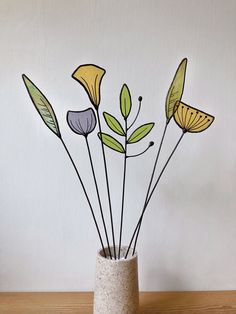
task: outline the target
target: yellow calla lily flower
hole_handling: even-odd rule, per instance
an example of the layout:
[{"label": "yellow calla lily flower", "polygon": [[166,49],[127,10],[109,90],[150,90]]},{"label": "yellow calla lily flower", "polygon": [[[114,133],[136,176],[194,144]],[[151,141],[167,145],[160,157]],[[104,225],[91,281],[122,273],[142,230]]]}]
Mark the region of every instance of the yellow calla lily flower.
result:
[{"label": "yellow calla lily flower", "polygon": [[205,130],[211,125],[214,120],[214,117],[204,112],[190,106],[180,101],[176,103],[175,107],[174,118],[179,127],[183,129],[184,132],[197,133],[201,132]]},{"label": "yellow calla lily flower", "polygon": [[80,83],[84,88],[88,95],[90,100],[97,110],[98,105],[99,107],[101,97],[100,96],[100,87],[102,79],[106,71],[98,66],[91,64],[85,64],[87,65],[82,65],[80,66],[73,72],[72,77]]}]

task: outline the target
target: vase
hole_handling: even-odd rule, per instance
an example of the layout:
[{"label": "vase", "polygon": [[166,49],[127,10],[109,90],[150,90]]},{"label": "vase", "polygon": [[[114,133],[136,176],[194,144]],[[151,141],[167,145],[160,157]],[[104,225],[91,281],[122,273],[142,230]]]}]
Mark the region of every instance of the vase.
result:
[{"label": "vase", "polygon": [[[94,300],[94,305],[93,314],[138,314],[139,308],[139,299],[138,276],[138,258],[136,253],[132,256],[132,248],[126,260],[124,257],[127,251],[127,247],[121,247],[120,260],[105,258],[103,250],[100,250],[97,255],[96,264],[96,268]],[[109,252],[107,248],[105,250],[107,256],[109,256]],[[110,251],[113,251],[112,246]],[[118,251],[117,246],[116,249]]]}]

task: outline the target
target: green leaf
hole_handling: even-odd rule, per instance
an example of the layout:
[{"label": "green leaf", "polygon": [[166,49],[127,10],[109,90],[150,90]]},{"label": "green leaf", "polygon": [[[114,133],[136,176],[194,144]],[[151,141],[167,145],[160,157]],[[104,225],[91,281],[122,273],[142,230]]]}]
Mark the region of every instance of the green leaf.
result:
[{"label": "green leaf", "polygon": [[43,94],[34,84],[26,75],[22,75],[23,80],[28,92],[31,99],[36,109],[40,115],[44,122],[51,131],[60,138],[61,138],[59,127],[56,116],[52,107],[47,99]]},{"label": "green leaf", "polygon": [[132,105],[131,96],[130,92],[127,85],[125,84],[124,84],[121,90],[120,97],[120,109],[122,114],[125,119],[128,117],[131,110]]},{"label": "green leaf", "polygon": [[178,68],[176,72],[167,94],[166,101],[166,114],[167,120],[171,119],[174,113],[174,110],[176,102],[181,100],[183,94],[185,81],[187,62],[187,58],[183,59]]},{"label": "green leaf", "polygon": [[98,137],[101,139],[104,144],[105,145],[114,150],[118,152],[123,153],[125,152],[124,148],[121,143],[111,136],[105,133],[98,133]]},{"label": "green leaf", "polygon": [[110,114],[106,112],[104,112],[103,115],[106,122],[109,128],[116,133],[120,135],[125,136],[125,132],[122,127],[120,123],[115,117]]},{"label": "green leaf", "polygon": [[149,133],[152,129],[154,127],[154,123],[147,123],[137,128],[131,135],[128,139],[128,143],[135,143],[139,141],[149,134]]}]

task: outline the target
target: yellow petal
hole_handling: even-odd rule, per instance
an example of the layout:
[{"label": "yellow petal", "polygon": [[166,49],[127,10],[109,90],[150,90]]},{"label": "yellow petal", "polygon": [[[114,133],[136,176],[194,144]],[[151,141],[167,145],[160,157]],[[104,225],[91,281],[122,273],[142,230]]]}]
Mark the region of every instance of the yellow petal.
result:
[{"label": "yellow petal", "polygon": [[197,133],[201,132],[205,130],[211,125],[214,120],[214,117],[204,112],[190,106],[180,101],[176,103],[175,107],[174,118],[177,124],[182,128],[184,132]]},{"label": "yellow petal", "polygon": [[104,69],[92,64],[88,64],[86,65],[82,65],[77,68],[72,75],[72,77],[80,83],[85,89],[90,99],[90,100],[95,107],[99,107],[101,97],[100,96],[100,89],[101,81],[106,71]]}]

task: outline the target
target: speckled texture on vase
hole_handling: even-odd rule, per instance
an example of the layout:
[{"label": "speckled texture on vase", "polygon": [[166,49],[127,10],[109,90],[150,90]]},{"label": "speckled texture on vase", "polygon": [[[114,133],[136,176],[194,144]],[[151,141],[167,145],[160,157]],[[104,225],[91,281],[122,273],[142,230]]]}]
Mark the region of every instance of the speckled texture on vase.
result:
[{"label": "speckled texture on vase", "polygon": [[[98,252],[96,264],[96,275],[94,299],[94,314],[138,314],[139,310],[139,300],[138,277],[138,259],[136,253],[133,257],[130,253],[127,259],[115,260],[104,258],[102,250]],[[126,254],[127,247],[122,247],[121,252],[121,258]],[[105,253],[108,253],[107,248]]]}]

